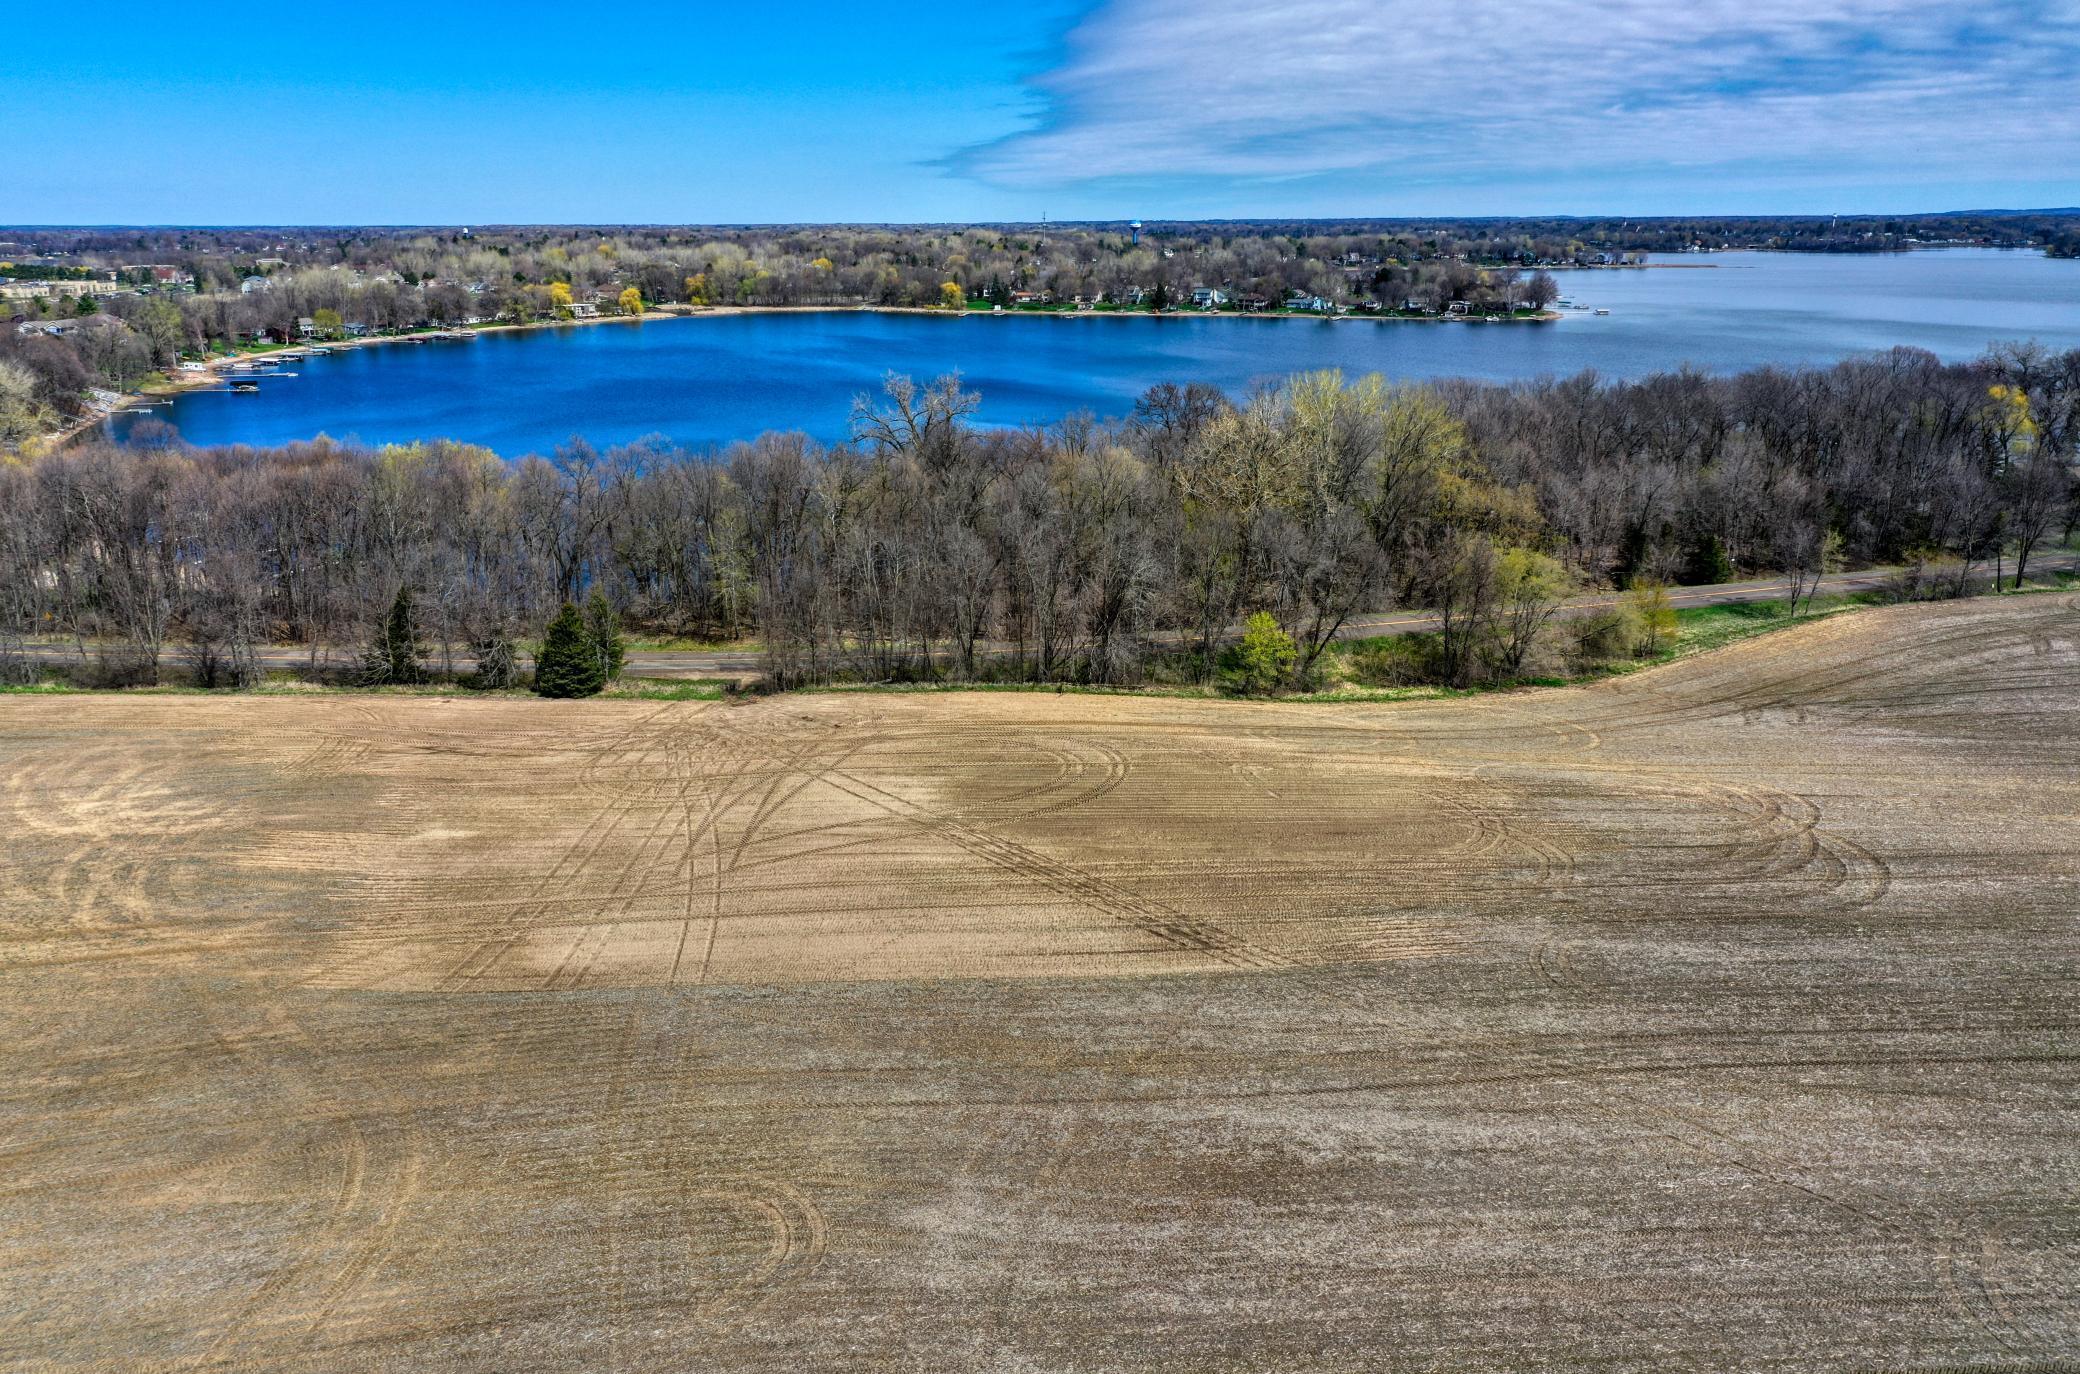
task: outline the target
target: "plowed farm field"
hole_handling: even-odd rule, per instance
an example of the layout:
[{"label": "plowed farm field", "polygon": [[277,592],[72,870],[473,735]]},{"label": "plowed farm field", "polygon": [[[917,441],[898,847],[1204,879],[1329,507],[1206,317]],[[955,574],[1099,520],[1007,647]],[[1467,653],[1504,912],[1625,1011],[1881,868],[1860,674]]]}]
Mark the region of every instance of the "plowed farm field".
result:
[{"label": "plowed farm field", "polygon": [[1593,687],[1394,705],[1253,704],[1049,694],[795,695],[733,705],[382,697],[0,697],[0,1369],[46,1371],[1143,1371],[2056,1369],[2080,1350],[2080,598],[2049,595],[1838,617]]}]

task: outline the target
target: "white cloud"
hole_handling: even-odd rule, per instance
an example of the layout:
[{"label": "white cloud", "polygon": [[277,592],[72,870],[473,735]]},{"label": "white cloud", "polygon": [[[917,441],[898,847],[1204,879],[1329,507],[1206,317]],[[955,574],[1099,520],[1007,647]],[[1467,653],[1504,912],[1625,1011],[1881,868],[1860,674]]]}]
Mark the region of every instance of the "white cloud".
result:
[{"label": "white cloud", "polygon": [[1044,111],[1032,128],[958,155],[960,169],[999,186],[1158,185],[1195,177],[1270,185],[1304,177],[1496,186],[1526,175],[1546,184],[1645,175],[1704,185],[1729,174],[1815,186],[1886,176],[1904,184],[1995,180],[2080,183],[2080,109],[2072,95],[2080,65],[2080,0],[1549,0],[1545,3],[1304,0],[1259,5],[1228,0],[1111,0],[1070,33],[1061,64],[1033,80]]}]

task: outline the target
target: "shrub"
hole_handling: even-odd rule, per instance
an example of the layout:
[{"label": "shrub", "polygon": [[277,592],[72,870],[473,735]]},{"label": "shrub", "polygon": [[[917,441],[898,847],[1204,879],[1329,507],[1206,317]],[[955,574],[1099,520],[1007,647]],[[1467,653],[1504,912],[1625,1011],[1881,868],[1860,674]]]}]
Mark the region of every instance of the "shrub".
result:
[{"label": "shrub", "polygon": [[1353,646],[1341,656],[1343,672],[1349,681],[1363,686],[1378,687],[1406,686],[1423,682],[1427,677],[1417,636],[1404,635],[1367,641]]},{"label": "shrub", "polygon": [[1915,552],[1892,580],[1889,590],[1894,599],[1905,601],[1928,601],[1949,599],[1965,595],[1971,590],[1968,564],[1956,555],[1926,550]]},{"label": "shrub", "polygon": [[1658,653],[1673,642],[1677,626],[1676,614],[1663,583],[1649,579],[1636,579],[1628,594],[1628,605],[1642,628],[1636,652],[1643,657]]},{"label": "shrub", "polygon": [[1272,614],[1260,611],[1248,617],[1241,641],[1224,656],[1224,668],[1230,684],[1237,690],[1252,694],[1268,693],[1286,681],[1297,658],[1297,648],[1290,635],[1280,628]]},{"label": "shrub", "polygon": [[37,664],[31,656],[25,652],[17,639],[9,633],[0,632],[0,686],[27,686],[38,680]]},{"label": "shrub", "polygon": [[547,628],[536,662],[533,688],[538,695],[555,698],[574,698],[597,694],[604,687],[606,679],[598,650],[576,608],[566,602]]},{"label": "shrub", "polygon": [[1593,610],[1576,617],[1567,627],[1573,634],[1575,657],[1583,666],[1597,666],[1639,655],[1647,634],[1647,628],[1637,607],[1629,599],[1612,606]]}]

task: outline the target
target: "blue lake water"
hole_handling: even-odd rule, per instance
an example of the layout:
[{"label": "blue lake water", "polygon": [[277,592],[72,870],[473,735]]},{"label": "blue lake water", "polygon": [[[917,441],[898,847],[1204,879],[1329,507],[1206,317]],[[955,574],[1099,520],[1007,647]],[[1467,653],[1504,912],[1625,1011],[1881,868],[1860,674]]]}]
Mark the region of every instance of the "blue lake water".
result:
[{"label": "blue lake water", "polygon": [[1665,268],[1557,273],[1564,295],[1612,314],[1575,313],[1548,324],[1380,322],[1228,317],[939,317],[852,312],[676,318],[479,335],[475,340],[356,348],[291,364],[296,376],[262,377],[258,393],[200,392],[110,421],[119,438],[147,414],[171,421],[193,444],[275,444],[324,434],[376,444],[446,436],[508,453],[545,452],[577,435],[602,448],[653,434],[695,447],[722,443],[768,430],[799,429],[827,442],[843,439],[851,400],[893,370],[923,379],[956,370],[983,399],[979,420],[1000,426],[1050,422],[1080,408],[1104,417],[1123,415],[1146,388],[1161,381],[1208,381],[1239,395],[1296,371],[1333,367],[1400,378],[1464,377],[1503,380],[1594,371],[1627,378],[1688,364],[1718,373],[1771,364],[1823,363],[1904,344],[1963,360],[2000,341],[2033,338],[2054,349],[2080,348],[2080,264],[2028,253],[1962,249],[1867,257],[1745,253],[1659,257]]}]

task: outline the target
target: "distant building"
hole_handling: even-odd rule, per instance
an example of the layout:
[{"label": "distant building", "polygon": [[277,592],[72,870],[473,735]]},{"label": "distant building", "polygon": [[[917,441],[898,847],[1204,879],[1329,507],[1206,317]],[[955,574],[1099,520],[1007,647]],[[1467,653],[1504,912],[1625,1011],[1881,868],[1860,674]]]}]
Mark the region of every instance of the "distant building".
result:
[{"label": "distant building", "polygon": [[0,300],[53,299],[64,297],[78,298],[107,296],[125,293],[129,289],[120,283],[98,280],[71,280],[65,281],[43,280],[22,281],[16,280],[0,280]]},{"label": "distant building", "polygon": [[140,275],[148,276],[153,283],[164,284],[193,281],[192,275],[170,264],[133,264],[121,266],[117,270],[119,274],[134,277]]},{"label": "distant building", "polygon": [[247,295],[269,290],[271,285],[268,279],[264,276],[255,274],[247,276],[241,279],[239,287],[240,293]]},{"label": "distant building", "polygon": [[595,303],[590,301],[576,301],[569,308],[574,319],[589,319],[598,318],[600,314],[599,306]]},{"label": "distant building", "polygon": [[1203,309],[1216,309],[1228,302],[1228,294],[1218,288],[1198,287],[1191,292],[1191,301],[1195,307]]}]

